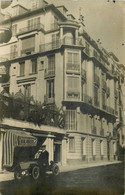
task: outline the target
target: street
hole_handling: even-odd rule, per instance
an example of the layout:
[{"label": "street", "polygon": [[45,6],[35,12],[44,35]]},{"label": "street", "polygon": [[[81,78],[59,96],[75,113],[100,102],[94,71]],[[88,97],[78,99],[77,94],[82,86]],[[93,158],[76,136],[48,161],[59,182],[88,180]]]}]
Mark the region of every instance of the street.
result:
[{"label": "street", "polygon": [[34,182],[29,179],[25,180],[24,180],[20,183],[17,184],[13,179],[13,181],[3,182],[0,183],[0,190],[2,194],[3,195],[12,195],[10,194],[17,195],[40,195],[38,194],[47,195],[79,195],[85,194],[100,195],[123,195],[123,182],[124,184],[123,173],[124,173],[123,164],[116,164],[112,165],[108,165],[96,167],[80,169],[72,171],[64,172],[60,173],[57,177],[47,176],[46,178],[42,178],[39,182]]}]

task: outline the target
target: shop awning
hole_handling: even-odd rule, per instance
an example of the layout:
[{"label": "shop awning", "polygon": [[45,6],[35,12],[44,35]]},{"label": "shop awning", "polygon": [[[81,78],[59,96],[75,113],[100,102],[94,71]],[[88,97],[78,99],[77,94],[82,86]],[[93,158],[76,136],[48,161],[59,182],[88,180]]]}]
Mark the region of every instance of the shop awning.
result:
[{"label": "shop awning", "polygon": [[13,162],[14,152],[15,147],[32,147],[37,145],[37,138],[33,136],[29,133],[24,131],[12,130],[6,130],[4,135],[3,144],[3,162],[4,166],[12,166]]}]

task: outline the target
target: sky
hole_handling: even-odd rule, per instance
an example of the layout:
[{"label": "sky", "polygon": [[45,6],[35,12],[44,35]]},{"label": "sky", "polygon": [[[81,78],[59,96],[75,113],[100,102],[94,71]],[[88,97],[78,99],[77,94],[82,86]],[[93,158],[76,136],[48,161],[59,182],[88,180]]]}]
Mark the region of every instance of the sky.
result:
[{"label": "sky", "polygon": [[[52,3],[56,5],[63,5],[68,9],[69,13],[72,13],[78,20],[79,16],[80,8],[82,13],[84,17],[85,29],[90,36],[96,41],[100,39],[102,44],[101,44],[106,50],[110,52],[111,50],[119,59],[119,63],[125,64],[125,1],[117,0],[116,1],[115,3],[110,0],[109,1],[105,0],[45,0],[49,3]],[[31,2],[31,0],[19,0],[17,1],[28,8],[29,2]],[[14,1],[12,5],[18,2],[15,0]]]}]

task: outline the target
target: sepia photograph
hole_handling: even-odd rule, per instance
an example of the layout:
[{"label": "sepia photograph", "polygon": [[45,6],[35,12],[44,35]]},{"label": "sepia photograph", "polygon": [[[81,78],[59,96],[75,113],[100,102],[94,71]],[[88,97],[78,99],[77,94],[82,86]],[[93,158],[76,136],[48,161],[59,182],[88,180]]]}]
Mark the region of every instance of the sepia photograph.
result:
[{"label": "sepia photograph", "polygon": [[125,195],[125,125],[125,13],[125,0],[0,0],[0,195]]}]

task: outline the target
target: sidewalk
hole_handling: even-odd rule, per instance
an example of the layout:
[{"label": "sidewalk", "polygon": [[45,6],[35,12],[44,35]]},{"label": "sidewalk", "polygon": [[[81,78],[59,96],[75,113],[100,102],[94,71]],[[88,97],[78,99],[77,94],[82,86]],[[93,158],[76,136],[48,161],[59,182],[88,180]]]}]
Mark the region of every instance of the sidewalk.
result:
[{"label": "sidewalk", "polygon": [[[113,162],[98,162],[92,163],[94,162],[90,163],[75,165],[67,165],[63,166],[59,165],[60,171],[61,173],[64,172],[72,171],[80,169],[88,168],[92,167],[103,166],[114,164],[118,164],[123,162],[120,161],[117,161]],[[0,182],[9,181],[14,180],[14,173],[12,172],[2,171],[4,172],[0,172]]]}]

